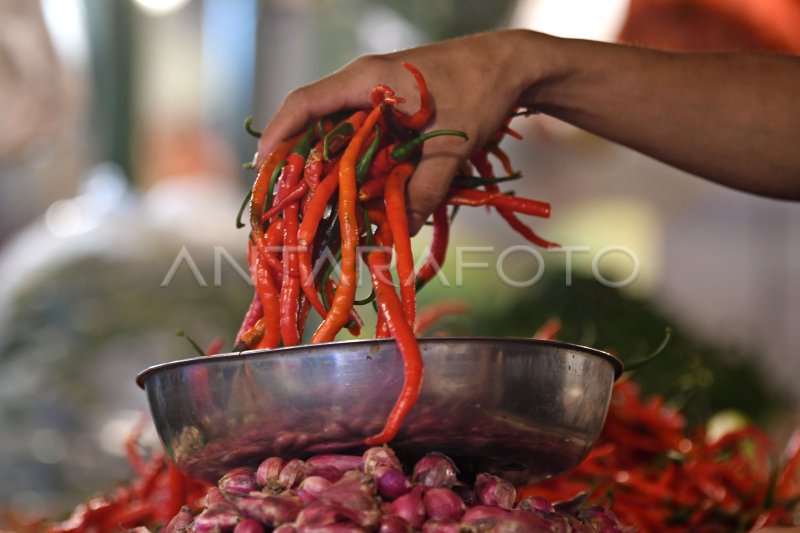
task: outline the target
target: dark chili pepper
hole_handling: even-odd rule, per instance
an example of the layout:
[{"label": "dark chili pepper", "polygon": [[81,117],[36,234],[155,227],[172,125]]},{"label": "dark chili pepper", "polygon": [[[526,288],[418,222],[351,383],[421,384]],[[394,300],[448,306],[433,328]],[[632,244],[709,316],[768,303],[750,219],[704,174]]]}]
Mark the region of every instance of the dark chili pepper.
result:
[{"label": "dark chili pepper", "polygon": [[482,187],[490,183],[496,184],[519,179],[523,176],[519,171],[510,175],[496,178],[485,178],[477,176],[468,176],[458,175],[454,178],[453,185],[461,188],[475,188]]},{"label": "dark chili pepper", "polygon": [[242,217],[246,208],[249,204],[252,193],[249,189],[243,201],[237,214],[236,221],[236,229],[241,229],[247,225],[242,221]]},{"label": "dark chili pepper", "polygon": [[392,148],[390,153],[391,159],[398,163],[407,160],[419,147],[422,143],[431,138],[439,136],[455,136],[463,138],[465,141],[470,139],[465,132],[456,130],[436,130],[425,133],[401,145]]},{"label": "dark chili pepper", "polygon": [[252,126],[254,120],[252,116],[248,116],[244,121],[244,128],[246,132],[253,136],[257,138],[261,138],[261,133],[258,131],[253,129]]}]

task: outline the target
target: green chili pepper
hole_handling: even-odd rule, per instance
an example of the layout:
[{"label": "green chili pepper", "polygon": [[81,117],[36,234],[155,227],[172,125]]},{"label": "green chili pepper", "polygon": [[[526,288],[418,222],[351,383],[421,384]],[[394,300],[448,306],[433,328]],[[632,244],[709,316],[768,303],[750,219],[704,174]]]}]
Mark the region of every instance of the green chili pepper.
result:
[{"label": "green chili pepper", "polygon": [[298,142],[292,151],[292,153],[301,155],[304,158],[306,158],[311,148],[311,142],[313,138],[314,134],[314,126],[309,126],[306,132],[303,136]]},{"label": "green chili pepper", "polygon": [[468,137],[465,132],[456,130],[435,130],[426,133],[394,148],[390,155],[393,160],[397,162],[401,162],[409,158],[414,152],[420,144],[429,139],[434,137],[448,135],[460,137],[468,141]]},{"label": "green chili pepper", "polygon": [[375,129],[375,137],[361,159],[357,164],[356,169],[356,178],[358,184],[362,183],[366,175],[370,165],[373,159],[381,138],[381,130],[376,126]]},{"label": "green chili pepper", "polygon": [[268,185],[268,189],[267,196],[265,202],[265,211],[272,207],[274,192],[278,179],[284,167],[286,166],[287,162],[284,160],[276,166],[273,172]]},{"label": "green chili pepper", "polygon": [[672,331],[670,327],[666,327],[665,330],[665,336],[657,348],[649,355],[629,363],[625,364],[625,372],[629,372],[637,370],[651,361],[661,354],[671,339]]},{"label": "green chili pepper", "polygon": [[252,195],[252,190],[249,190],[242,203],[237,214],[236,221],[236,228],[239,229],[245,227],[246,224],[241,221],[242,217],[246,208],[249,204],[250,199]]},{"label": "green chili pepper", "polygon": [[323,139],[323,160],[328,161],[329,159],[329,145],[331,138],[335,135],[339,135],[344,136],[349,135],[353,135],[355,130],[352,124],[348,122],[343,122],[331,130]]},{"label": "green chili pepper", "polygon": [[196,341],[194,341],[183,329],[179,329],[175,331],[176,336],[182,337],[186,339],[197,353],[205,358],[206,354]]},{"label": "green chili pepper", "polygon": [[456,176],[454,182],[458,187],[469,188],[475,188],[489,184],[498,183],[520,179],[522,176],[521,172],[517,172],[512,175],[494,178],[487,178],[472,176]]},{"label": "green chili pepper", "polygon": [[261,138],[261,133],[253,129],[252,126],[254,120],[252,116],[250,116],[245,119],[244,124],[245,131],[251,135],[257,138]]}]

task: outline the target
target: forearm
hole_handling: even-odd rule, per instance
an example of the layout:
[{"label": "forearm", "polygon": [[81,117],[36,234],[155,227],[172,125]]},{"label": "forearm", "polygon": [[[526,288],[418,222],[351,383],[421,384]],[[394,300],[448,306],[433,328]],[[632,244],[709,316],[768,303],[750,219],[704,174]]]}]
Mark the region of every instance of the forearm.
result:
[{"label": "forearm", "polygon": [[729,187],[773,197],[800,199],[800,102],[800,59],[786,56],[730,54],[691,54],[662,52],[634,47],[554,38],[525,31],[519,35],[528,51],[525,61],[530,63],[530,86],[523,94],[520,103],[534,108],[672,165]]}]

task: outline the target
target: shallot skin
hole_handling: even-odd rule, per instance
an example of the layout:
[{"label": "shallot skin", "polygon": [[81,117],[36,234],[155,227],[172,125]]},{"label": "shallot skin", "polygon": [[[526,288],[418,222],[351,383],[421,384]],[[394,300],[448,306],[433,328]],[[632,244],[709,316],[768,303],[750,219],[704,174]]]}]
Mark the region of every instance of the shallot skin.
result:
[{"label": "shallot skin", "polygon": [[226,473],[206,495],[203,510],[194,516],[186,506],[163,528],[164,533],[262,533],[268,531],[279,533],[354,533],[366,531],[381,533],[482,533],[522,533],[539,531],[564,532],[595,531],[605,533],[623,533],[631,530],[619,524],[613,513],[602,507],[586,506],[583,498],[555,504],[541,497],[528,497],[516,503],[516,489],[507,481],[487,473],[479,473],[471,484],[459,479],[456,464],[448,457],[439,453],[428,453],[404,474],[403,465],[390,448],[382,446],[367,449],[362,456],[325,454],[303,459],[268,457],[257,468],[237,467]]}]

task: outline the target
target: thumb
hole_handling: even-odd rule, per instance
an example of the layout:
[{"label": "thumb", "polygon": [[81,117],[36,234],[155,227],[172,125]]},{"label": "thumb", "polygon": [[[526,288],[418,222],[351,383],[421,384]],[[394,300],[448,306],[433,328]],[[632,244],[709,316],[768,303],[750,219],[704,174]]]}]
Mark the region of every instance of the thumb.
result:
[{"label": "thumb", "polygon": [[409,230],[412,235],[416,235],[437,207],[444,201],[453,178],[458,168],[460,161],[455,155],[423,157],[409,183],[408,188]]},{"label": "thumb", "polygon": [[462,140],[455,145],[450,141],[440,142],[438,138],[429,140],[424,148],[422,157],[408,185],[409,231],[415,236],[438,206],[445,200],[451,183],[461,164],[466,156],[461,153],[464,148]]}]

